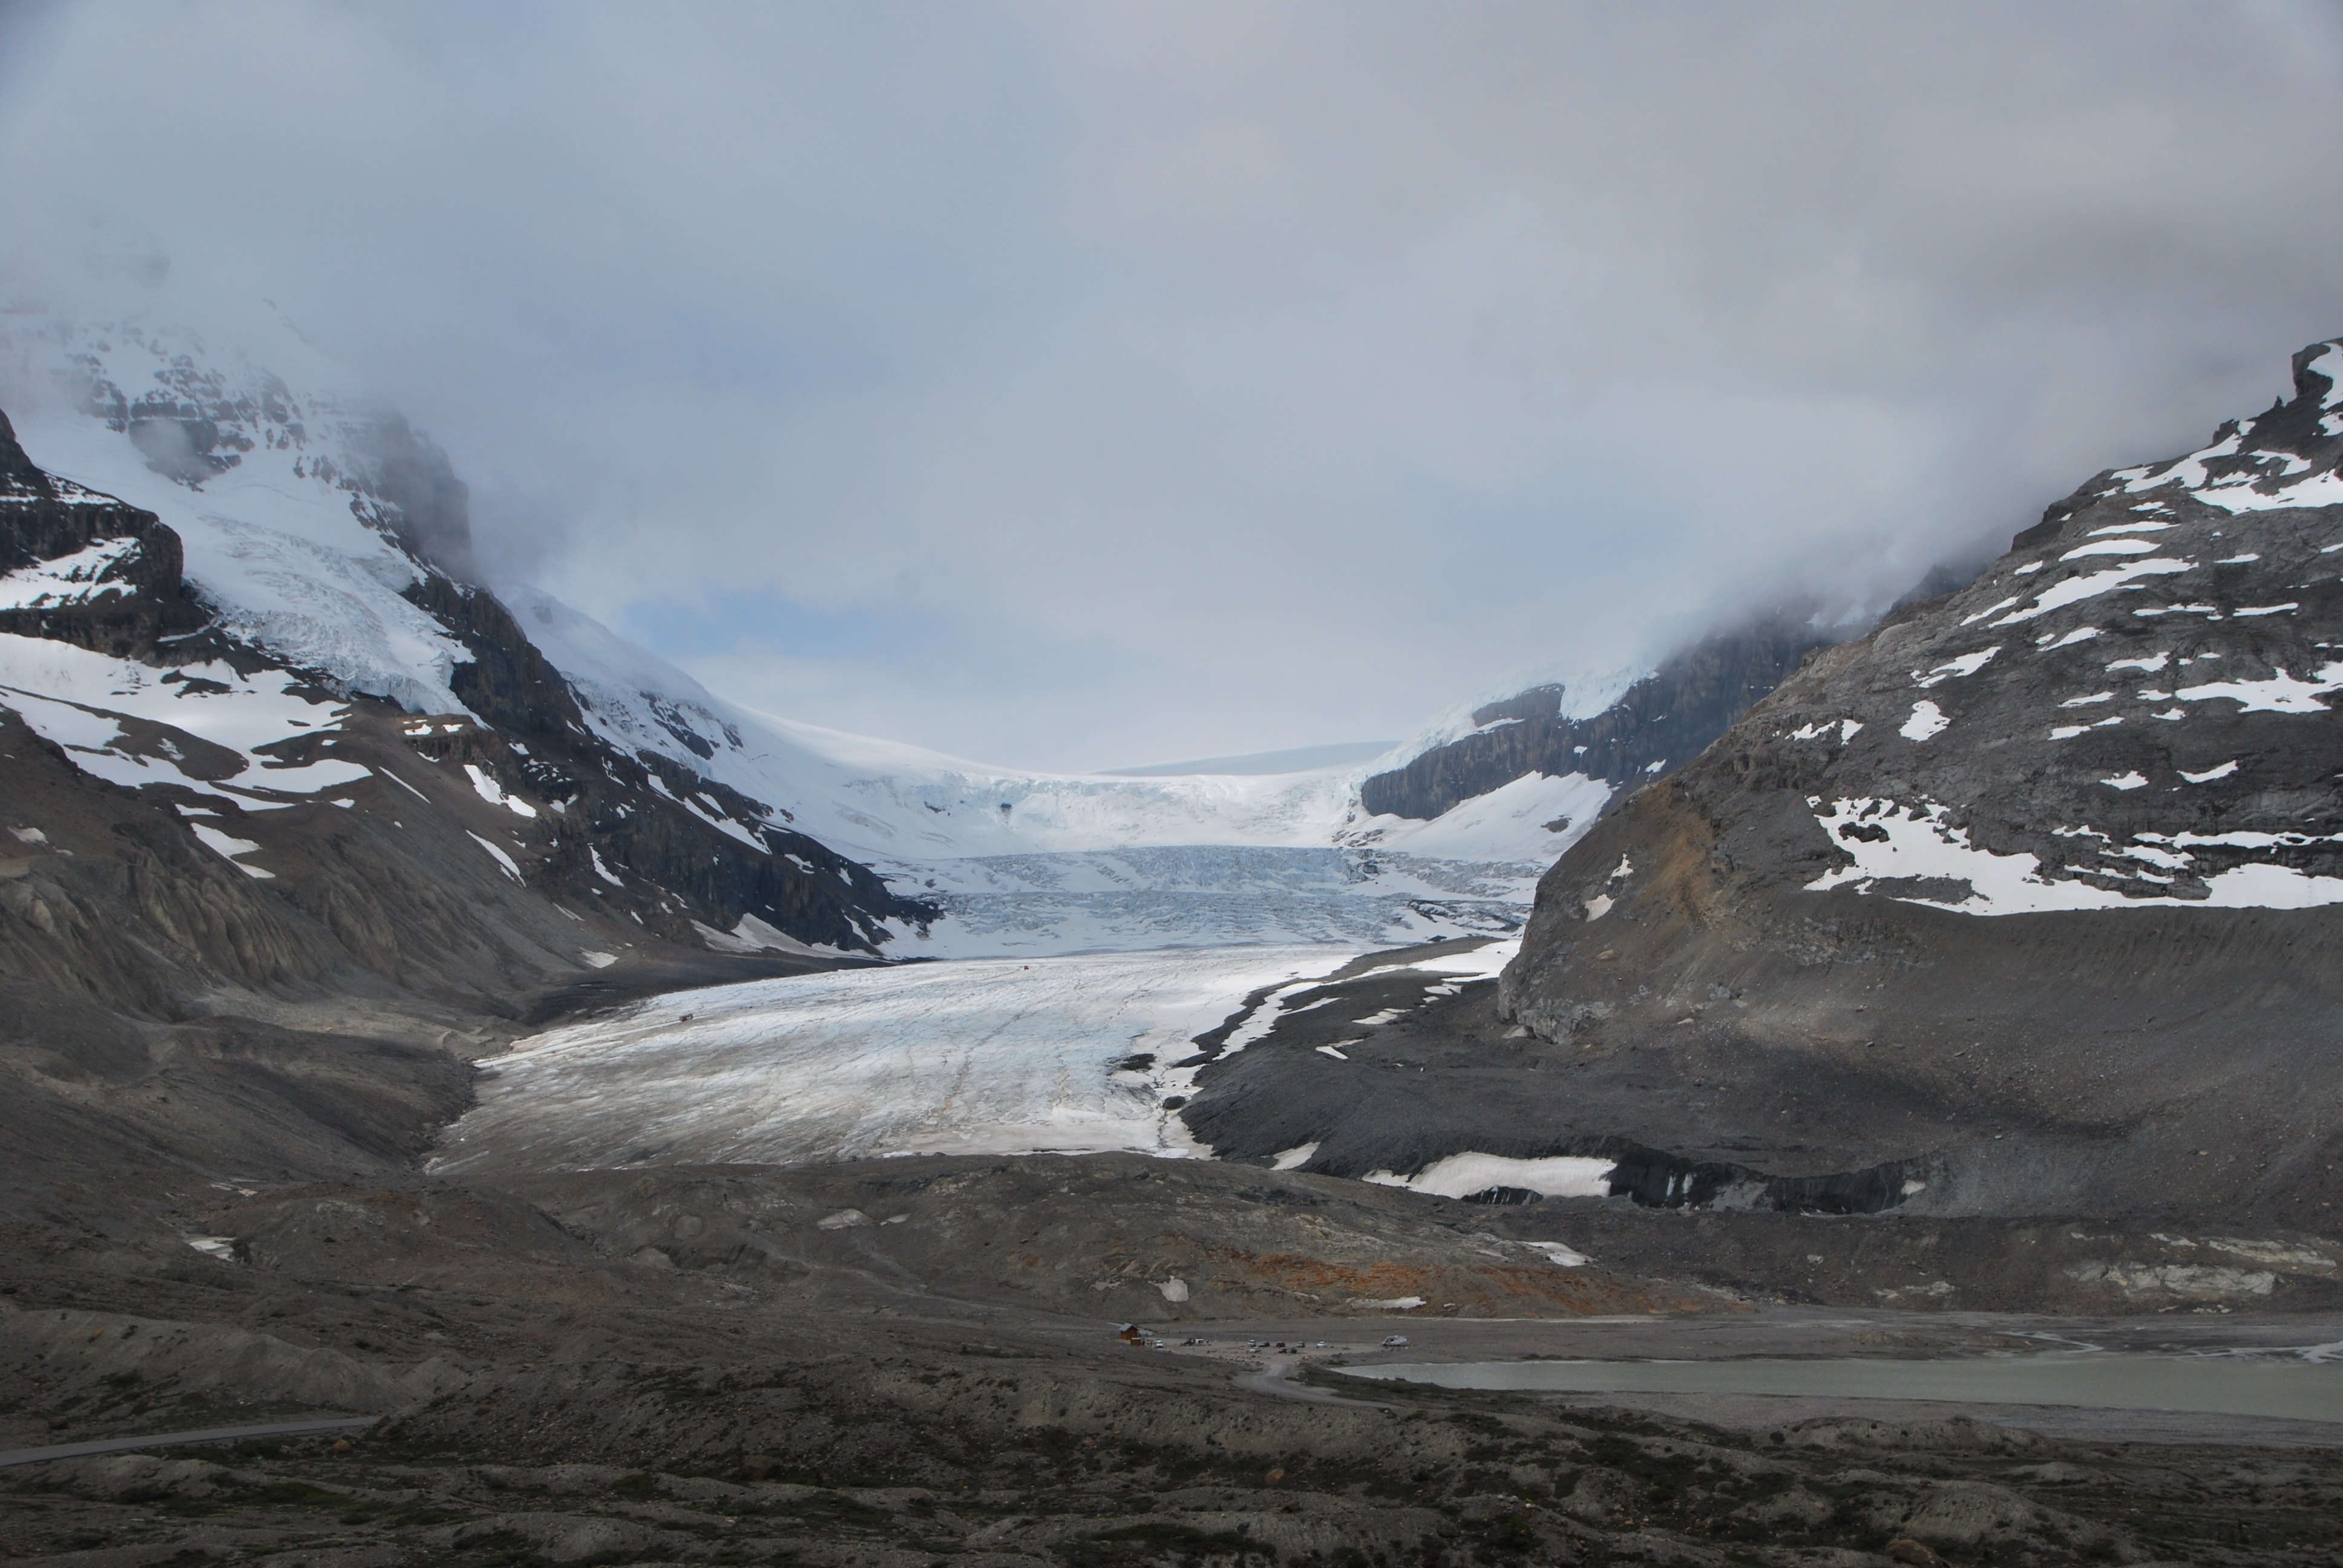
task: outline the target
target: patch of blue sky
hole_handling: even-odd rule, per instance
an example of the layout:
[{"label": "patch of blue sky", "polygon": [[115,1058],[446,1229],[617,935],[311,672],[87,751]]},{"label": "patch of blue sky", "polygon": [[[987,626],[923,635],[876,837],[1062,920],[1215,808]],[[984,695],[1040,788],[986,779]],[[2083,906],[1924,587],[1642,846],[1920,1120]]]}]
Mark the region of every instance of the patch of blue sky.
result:
[{"label": "patch of blue sky", "polygon": [[842,659],[880,664],[910,664],[935,660],[961,638],[932,612],[904,605],[820,606],[745,588],[720,592],[689,600],[639,601],[627,607],[622,621],[626,631],[669,658],[686,659],[749,650],[788,658]]}]

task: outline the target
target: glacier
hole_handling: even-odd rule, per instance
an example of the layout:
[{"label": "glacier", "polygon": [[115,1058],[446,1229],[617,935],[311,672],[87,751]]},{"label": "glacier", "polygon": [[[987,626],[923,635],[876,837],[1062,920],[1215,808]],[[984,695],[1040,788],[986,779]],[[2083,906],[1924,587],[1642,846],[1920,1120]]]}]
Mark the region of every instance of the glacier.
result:
[{"label": "glacier", "polygon": [[757,981],[668,996],[524,1040],[493,1067],[477,1106],[445,1134],[431,1169],[447,1174],[679,1163],[765,1163],[936,1152],[983,1154],[1134,1151],[1172,1157],[1205,1154],[1163,1102],[1162,1069],[1116,1064],[1189,1055],[1187,1040],[1218,1023],[1249,992],[1329,972],[1357,955],[1356,949],[1260,947],[899,966]]},{"label": "glacier", "polygon": [[[1598,779],[1530,775],[1430,821],[1367,815],[1359,805],[1359,783],[1472,728],[1465,707],[1441,717],[1414,739],[1368,763],[1277,775],[1059,775],[982,764],[903,744],[799,723],[738,705],[538,588],[505,586],[498,592],[526,634],[569,684],[590,727],[623,752],[654,754],[760,803],[770,821],[809,835],[945,911],[926,928],[894,922],[892,957],[964,958],[1240,944],[1397,943],[1515,930],[1525,916],[1538,876],[1594,820],[1613,790]],[[22,445],[48,471],[157,514],[184,541],[186,578],[221,628],[340,693],[381,697],[419,715],[468,715],[448,681],[469,650],[406,596],[417,570],[371,503],[387,414],[338,390],[339,373],[288,327],[259,355],[138,323],[73,324],[20,313],[0,323],[0,357]],[[200,410],[216,447],[193,473],[136,445],[140,415]],[[37,596],[65,588],[55,565],[0,581],[0,595]],[[1634,673],[1622,668],[1573,688],[1582,706],[1625,686]],[[761,945],[755,930],[708,934],[712,948]]]},{"label": "glacier", "polygon": [[[797,722],[736,704],[538,588],[501,584],[497,595],[572,690],[588,726],[623,754],[656,757],[749,799],[768,823],[807,835],[943,912],[924,925],[891,922],[889,958],[928,960],[665,997],[530,1040],[490,1070],[478,1107],[447,1135],[441,1165],[808,1159],[935,1151],[1131,1150],[1202,1155],[1175,1115],[1185,1045],[1263,988],[1290,988],[1379,949],[1469,936],[1509,954],[1544,870],[1601,815],[1614,786],[1585,776],[1527,775],[1427,821],[1367,813],[1360,782],[1476,728],[1469,703],[1377,759],[1282,774],[1075,775],[1004,768]],[[156,514],[184,542],[186,579],[218,630],[277,660],[288,673],[219,676],[190,699],[141,667],[18,638],[0,648],[0,692],[91,775],[134,786],[167,780],[253,806],[345,785],[366,771],[329,760],[290,769],[262,749],[335,722],[349,698],[381,698],[426,720],[475,720],[450,684],[470,650],[408,597],[422,558],[382,503],[381,433],[404,423],[337,390],[338,374],[289,329],[259,356],[139,323],[70,324],[20,313],[0,319],[0,371],[21,445],[45,470]],[[116,733],[115,710],[177,722],[240,755],[242,773],[207,782]],[[0,577],[0,602],[42,603],[81,591],[87,564],[66,561]],[[809,950],[753,918],[699,937],[717,951]],[[258,878],[254,846],[196,819],[196,840]],[[1574,685],[1576,699],[1600,708],[1639,673],[1621,668]],[[184,450],[156,448],[159,427],[197,430]],[[483,799],[528,809],[472,770]],[[699,813],[738,838],[759,826]]]},{"label": "glacier", "polygon": [[[589,724],[615,746],[657,753],[771,807],[783,821],[879,870],[903,891],[940,903],[947,917],[925,931],[898,927],[899,956],[980,957],[1247,943],[1403,942],[1511,931],[1522,922],[1542,872],[1597,816],[1612,791],[1601,779],[1530,776],[1428,822],[1367,815],[1357,803],[1359,780],[1421,750],[1442,728],[1366,764],[1285,774],[1148,776],[1051,774],[992,767],[911,746],[789,721],[720,699],[691,677],[538,589],[508,595],[523,628],[571,683]],[[1566,819],[1574,826],[1556,833],[1544,824]]]}]

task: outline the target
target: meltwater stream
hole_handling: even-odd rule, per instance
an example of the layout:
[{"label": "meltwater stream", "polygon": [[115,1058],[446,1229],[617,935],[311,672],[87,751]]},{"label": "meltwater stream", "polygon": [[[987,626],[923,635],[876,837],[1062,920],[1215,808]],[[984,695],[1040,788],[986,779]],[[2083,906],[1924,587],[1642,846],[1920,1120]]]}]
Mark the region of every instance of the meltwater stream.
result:
[{"label": "meltwater stream", "polygon": [[1461,1389],[1549,1392],[1766,1395],[2070,1406],[2211,1413],[2343,1422],[2343,1343],[2259,1352],[2160,1356],[2095,1352],[2061,1352],[2016,1356],[1957,1360],[1834,1359],[1752,1359],[1686,1361],[1535,1361],[1355,1366],[1340,1369],[1353,1376]]}]

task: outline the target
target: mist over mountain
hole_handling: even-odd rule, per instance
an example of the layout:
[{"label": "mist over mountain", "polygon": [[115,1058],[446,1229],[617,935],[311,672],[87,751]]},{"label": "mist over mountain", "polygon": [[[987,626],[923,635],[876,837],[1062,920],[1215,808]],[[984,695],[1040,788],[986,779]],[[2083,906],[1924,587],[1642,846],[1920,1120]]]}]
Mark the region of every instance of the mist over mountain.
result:
[{"label": "mist over mountain", "polygon": [[[1629,794],[1558,857],[1485,1016],[1459,1002],[1348,1046],[1346,1060],[1431,1060],[1442,1074],[1422,1084],[1313,1060],[1320,1036],[1353,1034],[1363,999],[1313,1009],[1291,1039],[1203,1076],[1187,1117],[1215,1145],[1260,1155],[1307,1145],[1307,1169],[1426,1173],[1477,1161],[1488,1190],[1551,1195],[1604,1159],[1612,1191],[1673,1207],[2016,1217],[2083,1213],[2176,1226],[2326,1227],[2338,1199],[2333,975],[2343,890],[2343,733],[2328,699],[2342,688],[2343,342],[2324,340],[2291,357],[2295,395],[2176,457],[2102,470],[2054,505],[1972,584],[1907,606],[1866,635],[1817,649],[1691,760]],[[1590,725],[1556,718],[1547,691],[1495,712],[1485,743],[1427,749],[1405,770],[1367,781],[1363,798],[1430,799],[1505,757],[1583,738],[1617,756],[1622,725],[1680,705],[1707,645]],[[2169,1306],[2186,1289],[2153,1274],[2121,1290]]]},{"label": "mist over mountain", "polygon": [[[775,717],[729,701],[538,588],[479,586],[465,479],[397,411],[336,389],[336,369],[283,325],[246,347],[135,321],[85,324],[20,310],[0,319],[0,356],[25,397],[16,458],[27,493],[98,497],[90,507],[44,503],[23,514],[0,687],[30,702],[27,721],[90,779],[169,793],[193,779],[166,759],[231,736],[241,749],[378,719],[522,820],[471,841],[515,882],[540,879],[603,907],[638,878],[650,906],[624,910],[648,934],[695,951],[964,958],[1229,943],[1403,941],[1515,930],[1544,866],[1634,789],[1695,752],[1825,636],[1803,611],[1775,612],[1755,632],[1705,641],[1650,671],[1633,666],[1436,719],[1411,740],[1088,776],[1015,770]],[[360,705],[327,721],[158,699],[149,673],[226,656]],[[254,877],[273,881],[304,817],[260,815],[212,827],[224,796],[197,787],[188,831]],[[671,960],[606,931],[554,969]],[[1512,728],[1540,705],[1580,714],[1583,726]],[[57,666],[59,638],[118,662]],[[109,738],[107,722],[165,729],[160,743]],[[346,788],[370,775],[337,765],[327,781]],[[1442,780],[1431,792],[1404,786],[1430,769]]]},{"label": "mist over mountain", "polygon": [[626,7],[359,9],[288,5],[261,15],[38,7],[7,22],[13,87],[0,106],[0,293],[89,320],[138,315],[244,340],[263,298],[450,454],[490,578],[533,581],[756,709],[1030,768],[1069,770],[1399,735],[1464,694],[1615,660],[1647,663],[1765,599],[1804,592],[1863,618],[1984,538],[2005,538],[2077,471],[2161,451],[2284,389],[2268,367],[2330,327],[2337,177],[2314,146],[2338,70],[2334,15],[2319,5],[1695,10],[1492,7],[1467,24],[1398,7],[825,8],[697,7],[652,27]]}]

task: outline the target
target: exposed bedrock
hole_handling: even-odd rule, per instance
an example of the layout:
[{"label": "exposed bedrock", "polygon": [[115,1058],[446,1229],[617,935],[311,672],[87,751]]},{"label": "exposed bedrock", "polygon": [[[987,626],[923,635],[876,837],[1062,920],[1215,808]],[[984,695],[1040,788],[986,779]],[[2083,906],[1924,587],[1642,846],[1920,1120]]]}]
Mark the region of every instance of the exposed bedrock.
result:
[{"label": "exposed bedrock", "polygon": [[[471,1065],[530,1016],[600,997],[827,966],[802,943],[870,950],[885,920],[930,914],[809,838],[769,822],[765,808],[655,757],[628,755],[589,731],[568,688],[496,599],[415,557],[415,601],[469,653],[452,675],[471,712],[417,717],[221,633],[183,579],[179,538],[152,514],[41,472],[0,420],[0,638],[11,661],[0,704],[0,1138],[17,1157],[0,1171],[0,1217],[88,1215],[176,1170],[285,1179],[397,1170],[470,1102]],[[463,545],[460,501],[419,469],[401,495],[439,497],[426,533],[442,555]],[[358,496],[377,526],[403,539],[416,533],[397,500]]]},{"label": "exposed bedrock", "polygon": [[918,925],[936,917],[933,907],[894,894],[875,873],[803,834],[772,824],[769,808],[650,752],[620,753],[591,731],[567,681],[528,638],[501,600],[436,571],[421,576],[407,595],[461,640],[473,658],[453,669],[452,689],[488,726],[451,743],[445,733],[421,739],[418,748],[441,761],[466,761],[495,774],[515,793],[552,796],[587,832],[552,846],[551,862],[572,891],[607,899],[609,886],[595,872],[588,850],[649,881],[655,897],[637,911],[681,940],[693,940],[691,922],[674,919],[664,893],[680,894],[696,917],[722,930],[751,915],[800,942],[875,952],[886,938],[879,922],[890,918]]},{"label": "exposed bedrock", "polygon": [[198,631],[207,618],[182,587],[182,541],[154,515],[43,473],[24,453],[5,414],[0,412],[0,575],[60,561],[56,595],[16,594],[0,599],[0,631],[51,638],[120,657],[142,657],[154,650],[158,638]]},{"label": "exposed bedrock", "polygon": [[[1438,1191],[1474,1204],[1503,1208],[1536,1202],[1541,1196],[1598,1195],[1655,1210],[1775,1211],[1808,1214],[1875,1214],[1916,1203],[1919,1211],[1964,1212],[1966,1111],[1957,1095],[1899,1087],[1874,1062],[1821,1063],[1726,1029],[1679,1025],[1663,1045],[1566,1050],[1495,1016],[1495,983],[1442,984],[1437,957],[1415,970],[1377,973],[1298,993],[1262,1039],[1202,1068],[1182,1120],[1224,1160],[1278,1161],[1309,1171],[1376,1181],[1440,1171]],[[1441,1165],[1458,1155],[1482,1156],[1473,1173]],[[1556,1162],[1509,1173],[1505,1162]],[[1849,1099],[1865,1103],[1865,1115],[1846,1115]]]},{"label": "exposed bedrock", "polygon": [[1416,757],[1402,769],[1364,780],[1361,801],[1368,813],[1428,819],[1533,772],[1555,778],[1578,773],[1629,788],[1693,759],[1756,700],[1779,684],[1809,651],[1828,640],[1799,612],[1785,612],[1702,640],[1669,658],[1604,710],[1582,719],[1562,716],[1568,693],[1559,685],[1539,686],[1474,711],[1475,731]]},{"label": "exposed bedrock", "polygon": [[[1934,1162],[1909,1204],[1940,1212],[2223,1216],[2331,1229],[2343,1183],[2343,733],[2329,700],[2343,686],[2343,487],[2339,347],[2318,344],[2297,357],[2297,397],[2187,457],[2102,475],[2055,507],[1975,584],[1813,658],[1691,766],[1640,794],[1572,849],[1544,879],[1521,955],[1502,976],[1498,1012],[1575,1074],[1640,1061],[1650,1126],[1709,1101],[1710,1146],[1771,1145],[1795,1121],[1805,1170],[1853,1170],[1860,1159]],[[1769,1064],[1763,1080],[1722,1068],[1743,1060]]]}]

